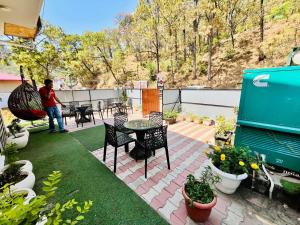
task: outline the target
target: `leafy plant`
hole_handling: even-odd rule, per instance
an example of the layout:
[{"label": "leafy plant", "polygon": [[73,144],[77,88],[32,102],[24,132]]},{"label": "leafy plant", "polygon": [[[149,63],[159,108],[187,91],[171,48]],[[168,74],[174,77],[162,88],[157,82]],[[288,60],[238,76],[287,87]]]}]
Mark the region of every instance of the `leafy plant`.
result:
[{"label": "leafy plant", "polygon": [[188,120],[192,122],[194,122],[197,118],[197,116],[196,115],[192,113],[188,113],[187,116]]},{"label": "leafy plant", "polygon": [[236,148],[233,146],[226,146],[222,148],[218,147],[220,146],[215,146],[213,151],[208,153],[208,157],[212,159],[212,163],[218,168],[223,171],[227,173],[239,175],[245,173],[249,174],[252,170],[259,170],[259,166],[260,164],[258,160],[258,159],[251,155],[251,151],[247,148],[241,147]]},{"label": "leafy plant", "polygon": [[229,132],[233,132],[235,128],[235,124],[233,120],[226,120],[224,116],[220,116],[216,118],[216,135],[219,136],[226,136]]},{"label": "leafy plant", "polygon": [[187,182],[185,185],[185,190],[188,196],[191,200],[189,206],[192,207],[194,201],[197,202],[204,204],[207,204],[213,201],[214,197],[213,189],[209,186],[219,182],[220,181],[220,177],[213,174],[210,167],[208,166],[207,166],[202,173],[202,175],[198,180],[192,175],[191,174],[187,176]]},{"label": "leafy plant", "polygon": [[[62,173],[58,171],[53,171],[43,183],[44,185],[43,189],[44,193],[43,195],[39,195],[30,200],[30,202],[26,205],[23,194],[13,193],[10,190],[8,185],[6,185],[1,189],[0,196],[1,201],[0,202],[0,224],[6,225],[15,224],[13,225],[28,224],[35,224],[43,218],[47,217],[47,225],[72,224],[76,224],[84,219],[84,214],[88,212],[92,206],[92,201],[86,201],[82,204],[80,204],[74,199],[69,200],[63,204],[59,203],[53,203],[52,197],[54,196],[57,189],[57,185],[61,180]],[[74,218],[67,218],[72,210]],[[68,212],[68,216],[66,215]]]},{"label": "leafy plant", "polygon": [[168,110],[170,111],[165,111],[164,114],[164,119],[168,120],[169,119],[177,119],[177,118],[179,114],[179,112],[175,111],[174,111]]}]

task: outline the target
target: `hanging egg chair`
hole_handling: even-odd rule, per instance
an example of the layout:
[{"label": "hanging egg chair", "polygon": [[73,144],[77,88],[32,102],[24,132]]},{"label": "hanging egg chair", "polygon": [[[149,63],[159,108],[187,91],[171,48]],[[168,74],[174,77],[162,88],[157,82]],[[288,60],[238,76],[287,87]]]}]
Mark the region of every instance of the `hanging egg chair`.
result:
[{"label": "hanging egg chair", "polygon": [[24,80],[24,77],[22,72],[22,68],[20,68],[22,81],[22,84],[15,89],[10,95],[8,101],[8,106],[13,115],[20,119],[32,121],[41,119],[45,117],[47,113],[43,110],[43,106],[42,105],[40,96],[38,91],[32,86]]}]

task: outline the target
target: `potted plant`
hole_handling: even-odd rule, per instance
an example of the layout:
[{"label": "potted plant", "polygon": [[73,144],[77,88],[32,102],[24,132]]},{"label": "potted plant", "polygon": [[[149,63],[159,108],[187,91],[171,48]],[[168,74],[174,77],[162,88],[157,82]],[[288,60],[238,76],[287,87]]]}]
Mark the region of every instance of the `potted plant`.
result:
[{"label": "potted plant", "polygon": [[208,126],[210,126],[214,124],[214,121],[207,116],[203,116],[202,119],[202,121],[203,125]]},{"label": "potted plant", "polygon": [[213,151],[208,153],[209,160],[209,164],[212,169],[213,173],[221,178],[220,182],[216,184],[216,188],[222,192],[228,194],[234,193],[240,184],[242,180],[246,179],[248,176],[248,174],[254,170],[259,170],[259,163],[257,159],[251,155],[251,151],[247,148],[240,147],[236,148],[233,146],[226,146],[222,148],[218,146],[215,146]]},{"label": "potted plant", "polygon": [[215,141],[216,145],[220,146],[224,146],[226,143],[227,145],[231,143],[232,136],[234,132],[235,126],[235,124],[233,120],[226,120],[224,116],[218,116],[216,120],[216,126]]},{"label": "potted plant", "polygon": [[216,205],[217,199],[211,187],[211,185],[219,182],[220,178],[213,174],[210,167],[207,167],[203,170],[201,178],[198,180],[191,174],[187,176],[187,181],[184,186],[182,190],[183,198],[184,196],[187,212],[190,218],[196,222],[205,222],[209,218],[212,208]]},{"label": "potted plant", "polygon": [[70,224],[79,224],[84,218],[84,214],[88,212],[92,206],[92,201],[86,201],[82,204],[78,203],[75,199],[71,199],[63,203],[55,202],[54,200],[55,192],[57,188],[56,185],[60,182],[62,174],[58,170],[49,175],[48,179],[43,182],[44,185],[42,189],[44,193],[32,198],[28,202],[24,196],[24,193],[17,192],[11,192],[7,184],[0,192],[0,215],[1,213],[0,224],[8,225],[11,224],[17,225],[26,224],[34,224],[38,225],[47,224],[51,225]]},{"label": "potted plant", "polygon": [[165,111],[164,114],[164,120],[166,120],[168,124],[172,124],[176,123],[176,119],[177,119],[179,113],[177,111],[173,111],[169,110],[171,111]]},{"label": "potted plant", "polygon": [[192,113],[188,113],[186,117],[186,121],[190,122],[194,122],[196,120],[197,116],[196,115]]},{"label": "potted plant", "polygon": [[12,136],[12,135],[16,137],[16,134],[24,134],[28,136],[29,136],[29,133],[27,129],[21,127],[19,123],[20,123],[20,119],[15,119],[13,120],[12,120],[11,124],[7,126],[7,128],[11,136]]},{"label": "potted plant", "polygon": [[9,144],[15,144],[17,149],[21,149],[26,147],[28,142],[28,136],[26,134],[22,133],[18,133],[14,135],[8,137],[6,143]]},{"label": "potted plant", "polygon": [[25,164],[25,166],[21,161],[20,163],[16,163],[17,157],[16,158],[17,151],[16,147],[13,143],[8,145],[7,144],[2,152],[2,153],[5,157],[5,163],[7,164],[0,172],[0,187],[2,187],[6,184],[12,184],[11,187],[12,189],[23,188],[28,188],[32,189],[34,185],[35,181],[35,177],[31,170],[32,170],[32,164],[31,167]]}]

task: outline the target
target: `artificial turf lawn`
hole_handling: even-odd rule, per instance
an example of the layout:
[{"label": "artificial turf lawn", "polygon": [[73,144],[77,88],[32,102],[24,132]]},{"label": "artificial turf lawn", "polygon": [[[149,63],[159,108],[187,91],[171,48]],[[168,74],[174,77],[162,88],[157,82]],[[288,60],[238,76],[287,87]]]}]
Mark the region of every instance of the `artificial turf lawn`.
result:
[{"label": "artificial turf lawn", "polygon": [[82,145],[90,151],[93,151],[103,147],[104,143],[104,135],[105,129],[103,125],[99,126],[98,126],[91,128],[85,129],[75,132],[70,133],[73,137],[77,139]]},{"label": "artificial turf lawn", "polygon": [[[93,206],[90,212],[86,214],[86,218],[81,224],[95,225],[108,224],[149,225],[147,224],[159,225],[168,223],[127,186],[121,181],[107,168],[88,152],[87,148],[74,138],[79,133],[71,134],[66,133],[62,134],[57,133],[49,135],[47,131],[31,134],[28,145],[25,149],[21,150],[19,156],[20,159],[28,159],[33,163],[36,180],[35,190],[38,194],[41,193],[42,181],[54,170],[59,170],[63,173],[63,177],[56,195],[59,202],[63,202],[71,198],[75,198],[80,201],[89,200],[93,200]],[[90,136],[87,130],[84,136]],[[103,133],[98,133],[99,137],[103,136]],[[89,129],[92,133],[97,131]]]}]

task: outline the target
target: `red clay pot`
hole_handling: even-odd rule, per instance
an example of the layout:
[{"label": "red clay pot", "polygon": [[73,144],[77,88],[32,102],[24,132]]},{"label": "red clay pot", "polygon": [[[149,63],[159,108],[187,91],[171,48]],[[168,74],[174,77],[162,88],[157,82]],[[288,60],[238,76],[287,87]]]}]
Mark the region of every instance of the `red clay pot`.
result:
[{"label": "red clay pot", "polygon": [[189,207],[191,199],[188,197],[185,191],[185,187],[182,188],[182,193],[184,197],[187,211],[189,216],[193,221],[198,222],[203,222],[207,221],[210,215],[211,211],[211,209],[215,206],[217,202],[217,198],[215,196],[212,202],[207,204],[202,204],[194,201],[193,203],[193,207]]}]

